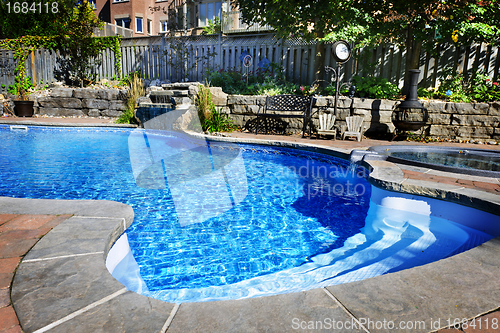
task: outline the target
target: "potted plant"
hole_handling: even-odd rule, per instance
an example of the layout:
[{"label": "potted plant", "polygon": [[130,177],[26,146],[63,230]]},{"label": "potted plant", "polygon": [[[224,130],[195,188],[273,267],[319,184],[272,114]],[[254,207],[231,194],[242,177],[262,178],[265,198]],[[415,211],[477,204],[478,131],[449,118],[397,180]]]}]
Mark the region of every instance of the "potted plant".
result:
[{"label": "potted plant", "polygon": [[22,117],[29,117],[33,116],[33,108],[34,102],[28,99],[29,92],[27,90],[29,83],[26,76],[26,70],[25,65],[28,55],[35,50],[37,46],[43,46],[41,43],[44,37],[24,36],[18,39],[8,39],[0,40],[0,49],[10,50],[14,51],[14,58],[17,63],[16,72],[17,72],[15,88],[13,92],[17,96],[17,100],[14,100],[15,107],[14,110],[16,115]]},{"label": "potted plant", "polygon": [[27,81],[25,76],[20,73],[18,76],[18,81],[16,95],[17,93],[17,99],[13,101],[15,106],[14,109],[16,116],[21,117],[32,117],[34,112],[34,101],[29,100],[29,92],[26,88],[28,82]]}]

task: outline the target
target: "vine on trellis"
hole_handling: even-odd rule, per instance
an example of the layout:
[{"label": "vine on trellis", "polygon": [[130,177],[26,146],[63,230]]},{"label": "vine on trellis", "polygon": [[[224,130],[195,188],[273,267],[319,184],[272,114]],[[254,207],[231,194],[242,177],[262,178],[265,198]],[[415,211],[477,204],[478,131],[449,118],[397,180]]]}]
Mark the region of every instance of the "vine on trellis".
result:
[{"label": "vine on trellis", "polygon": [[[18,97],[22,100],[26,100],[26,90],[25,88],[27,79],[26,74],[26,61],[29,55],[36,50],[41,48],[55,50],[66,51],[78,43],[68,37],[54,36],[24,36],[17,39],[10,39],[0,40],[0,49],[2,49],[14,51],[14,58],[17,63],[15,70],[17,74],[16,81],[18,86],[17,93]],[[95,51],[102,51],[110,48],[115,54],[117,60],[115,64],[118,74],[121,70],[121,63],[120,36],[110,36],[106,37],[93,37],[86,39],[89,44],[85,46]]]}]

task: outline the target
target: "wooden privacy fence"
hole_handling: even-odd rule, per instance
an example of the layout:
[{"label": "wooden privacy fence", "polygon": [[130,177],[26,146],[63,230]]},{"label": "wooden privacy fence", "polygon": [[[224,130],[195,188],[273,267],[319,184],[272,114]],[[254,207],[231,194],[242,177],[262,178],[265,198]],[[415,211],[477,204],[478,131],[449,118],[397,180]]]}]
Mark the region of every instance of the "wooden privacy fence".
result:
[{"label": "wooden privacy fence", "polygon": [[[314,67],[316,59],[316,45],[297,39],[278,39],[272,34],[257,34],[242,36],[220,36],[216,35],[180,37],[167,37],[155,36],[144,38],[126,38],[121,41],[121,72],[116,71],[115,54],[109,50],[103,52],[99,64],[95,66],[95,73],[98,79],[123,77],[131,72],[140,70],[145,79],[176,82],[183,81],[205,81],[207,73],[218,70],[234,70],[245,74],[246,70],[240,58],[245,51],[253,57],[248,69],[251,73],[259,68],[259,62],[264,58],[281,66],[287,79],[292,82],[305,85],[313,84],[314,78]],[[439,81],[447,67],[464,74],[466,78],[476,72],[486,73],[494,80],[498,80],[500,75],[500,47],[483,44],[477,44],[467,47],[456,47],[450,44],[440,44],[436,50],[437,57],[423,51],[420,58],[420,86],[439,86]],[[385,78],[401,87],[403,82],[406,52],[395,45],[385,44],[373,49],[368,48],[356,50],[353,57],[343,66],[341,80],[348,81],[354,75],[372,75]],[[47,84],[56,80],[55,75],[59,69],[57,59],[61,57],[57,52],[49,50],[37,50],[27,61],[27,72],[36,84]],[[15,65],[12,52],[2,51],[0,61],[0,82],[3,91],[14,82],[14,71]],[[331,45],[327,43],[325,64],[335,68],[336,64],[331,55]],[[327,74],[324,79],[329,81]]]}]

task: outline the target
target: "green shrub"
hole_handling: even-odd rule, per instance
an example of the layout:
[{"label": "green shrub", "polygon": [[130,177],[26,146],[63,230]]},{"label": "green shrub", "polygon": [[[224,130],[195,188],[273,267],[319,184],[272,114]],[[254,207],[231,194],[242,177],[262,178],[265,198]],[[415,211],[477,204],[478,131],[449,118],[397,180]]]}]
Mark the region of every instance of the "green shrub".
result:
[{"label": "green shrub", "polygon": [[400,90],[397,85],[390,82],[386,78],[372,77],[366,77],[354,76],[352,79],[352,84],[356,86],[356,92],[355,96],[363,98],[386,99],[398,99],[400,96]]},{"label": "green shrub", "polygon": [[247,92],[252,95],[267,95],[269,96],[285,94],[293,94],[297,92],[298,86],[289,82],[278,82],[271,77],[266,77],[262,83],[256,83],[251,85],[247,87]]},{"label": "green shrub", "polygon": [[220,32],[221,32],[221,24],[220,19],[219,17],[215,17],[214,20],[208,20],[208,22],[207,26],[204,27],[203,30],[202,34],[204,35],[211,34],[216,34]]},{"label": "green shrub", "polygon": [[26,76],[24,80],[25,81],[21,83],[23,88],[20,92],[19,87],[20,81],[19,83],[17,79],[14,84],[8,86],[7,91],[12,94],[15,95],[21,95],[21,91],[28,92],[29,90],[34,88],[33,84],[32,83],[31,77]]},{"label": "green shrub", "polygon": [[211,86],[216,87],[221,87],[224,92],[228,94],[241,94],[247,89],[246,82],[243,78],[242,73],[235,71],[226,71],[218,70],[220,71],[210,73],[208,80]]},{"label": "green shrub", "polygon": [[217,109],[214,107],[209,114],[209,117],[205,119],[205,120],[202,124],[203,129],[211,133],[216,132],[230,132],[236,129],[236,126],[227,114],[223,113],[221,109]]},{"label": "green shrub", "polygon": [[195,101],[196,106],[198,111],[198,114],[203,131],[214,132],[228,132],[232,131],[237,128],[227,114],[222,113],[220,109],[217,110],[212,100],[212,96],[211,92],[209,88],[202,85],[200,85],[198,91]]},{"label": "green shrub", "polygon": [[141,70],[136,70],[138,71],[133,71],[118,81],[120,81],[119,84],[121,86],[129,86],[132,80],[133,81],[136,77],[140,78],[142,77],[142,73]]},{"label": "green shrub", "polygon": [[487,102],[500,101],[500,86],[498,82],[492,81],[487,75],[481,74],[477,74],[471,81],[468,91],[469,96],[473,99],[478,102]]},{"label": "green shrub", "polygon": [[[471,100],[469,96],[467,95],[463,75],[459,72],[458,74],[453,71],[451,67],[444,68],[441,76],[441,80],[439,86],[437,90],[427,89],[428,95],[432,98],[438,99],[442,99],[454,102],[470,102]],[[421,89],[420,92],[424,92]]]},{"label": "green shrub", "polygon": [[211,92],[209,88],[202,85],[200,85],[195,99],[195,103],[197,108],[198,114],[201,124],[205,123],[205,120],[209,118],[211,113],[215,106],[212,100],[212,96]]},{"label": "green shrub", "polygon": [[137,104],[137,99],[145,94],[142,80],[139,75],[133,74],[135,75],[130,76],[128,82],[128,86],[129,90],[127,95],[126,104],[126,109],[122,114],[116,121],[116,123],[120,123],[124,124],[133,123],[135,119],[135,108]]},{"label": "green shrub", "polygon": [[268,95],[291,94],[296,93],[299,86],[285,80],[282,68],[278,65],[274,63],[270,63],[266,70],[259,69],[254,72],[249,72],[248,79],[248,86],[247,83],[246,74],[232,70],[227,71],[221,70],[208,74],[208,80],[211,86],[217,87],[221,87],[224,92],[228,94],[251,95]]}]

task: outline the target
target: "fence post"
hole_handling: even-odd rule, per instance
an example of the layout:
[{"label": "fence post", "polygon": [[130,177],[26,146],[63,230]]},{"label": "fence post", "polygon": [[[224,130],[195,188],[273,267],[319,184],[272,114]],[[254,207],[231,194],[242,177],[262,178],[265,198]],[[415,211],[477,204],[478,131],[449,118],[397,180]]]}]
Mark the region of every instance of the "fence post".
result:
[{"label": "fence post", "polygon": [[[222,33],[223,32],[219,31],[218,38],[218,49],[219,57],[218,55],[219,63],[218,65],[221,69],[222,67],[222,37]],[[215,66],[214,69],[216,69]]]},{"label": "fence post", "polygon": [[32,71],[32,82],[35,87],[37,86],[36,70],[35,61],[35,51],[34,49],[31,53],[31,57]]}]

